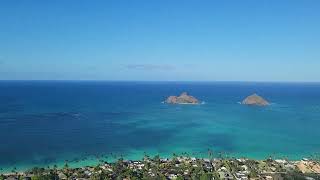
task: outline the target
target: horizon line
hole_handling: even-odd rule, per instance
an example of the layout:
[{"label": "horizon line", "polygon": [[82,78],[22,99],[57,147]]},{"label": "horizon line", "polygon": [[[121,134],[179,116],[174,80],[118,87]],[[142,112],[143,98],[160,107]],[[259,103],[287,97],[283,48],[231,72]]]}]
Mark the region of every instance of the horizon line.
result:
[{"label": "horizon line", "polygon": [[36,82],[45,81],[52,81],[59,82],[57,81],[64,82],[169,82],[167,83],[173,82],[171,83],[178,82],[184,82],[189,83],[187,82],[200,83],[210,83],[219,82],[224,83],[222,82],[247,83],[320,83],[320,81],[258,81],[234,80],[105,80],[101,79],[96,80],[92,79],[81,79],[77,80],[71,79],[50,79],[46,80],[36,79],[11,79],[13,80],[7,79],[0,79],[0,82],[9,81],[38,81]]}]

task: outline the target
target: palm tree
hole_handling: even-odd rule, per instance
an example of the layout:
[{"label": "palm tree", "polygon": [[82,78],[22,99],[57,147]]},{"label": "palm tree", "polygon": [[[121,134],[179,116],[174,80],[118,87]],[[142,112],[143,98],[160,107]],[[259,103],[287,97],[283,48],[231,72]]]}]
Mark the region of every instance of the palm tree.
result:
[{"label": "palm tree", "polygon": [[67,178],[68,180],[70,178],[71,174],[68,163],[66,162],[63,168],[63,171]]},{"label": "palm tree", "polygon": [[56,163],[53,167],[53,170],[54,180],[58,180],[57,166]]},{"label": "palm tree", "polygon": [[148,154],[145,152],[144,153],[144,157],[143,158],[144,160],[148,160],[149,158]]},{"label": "palm tree", "polygon": [[[5,180],[6,178],[2,173],[0,176],[0,180]],[[2,169],[2,168],[1,167],[1,169]]]},{"label": "palm tree", "polygon": [[213,156],[213,151],[210,149],[208,149],[208,156],[211,161]]},{"label": "palm tree", "polygon": [[17,168],[15,166],[12,170],[12,174],[13,173],[17,175],[18,171],[17,173]]}]

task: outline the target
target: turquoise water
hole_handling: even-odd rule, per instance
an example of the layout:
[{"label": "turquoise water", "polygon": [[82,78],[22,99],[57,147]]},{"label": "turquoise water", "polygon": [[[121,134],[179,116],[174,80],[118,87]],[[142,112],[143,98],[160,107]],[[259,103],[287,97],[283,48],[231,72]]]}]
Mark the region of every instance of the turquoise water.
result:
[{"label": "turquoise water", "polygon": [[[188,83],[180,82],[106,82],[38,81],[0,81],[0,163],[1,171],[8,171],[15,167],[22,170],[35,166],[44,166],[56,164],[62,165],[66,160],[74,166],[93,164],[100,160],[111,160],[122,156],[128,159],[140,159],[144,154],[170,156],[174,153],[187,153],[193,156],[206,156],[208,149],[212,150],[216,156],[221,153],[229,156],[257,158],[262,159],[270,156],[294,159],[316,155],[320,152],[320,84],[314,83],[260,83],[218,82]],[[170,105],[161,103],[167,96],[179,94],[185,90],[205,103],[198,105]],[[257,93],[270,101],[272,105],[268,107],[251,107],[240,105],[239,102],[252,93]]]}]

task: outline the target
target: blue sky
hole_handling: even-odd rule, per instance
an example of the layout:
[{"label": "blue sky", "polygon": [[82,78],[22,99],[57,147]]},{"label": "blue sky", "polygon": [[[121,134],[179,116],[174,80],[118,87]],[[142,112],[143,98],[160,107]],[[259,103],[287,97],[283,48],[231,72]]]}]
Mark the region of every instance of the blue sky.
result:
[{"label": "blue sky", "polygon": [[228,0],[224,1],[220,0],[117,0],[113,1],[65,0],[44,1],[40,0],[1,0],[0,8],[0,79],[11,80],[17,79],[62,80],[125,80],[196,81],[320,81],[320,1],[316,0]]}]

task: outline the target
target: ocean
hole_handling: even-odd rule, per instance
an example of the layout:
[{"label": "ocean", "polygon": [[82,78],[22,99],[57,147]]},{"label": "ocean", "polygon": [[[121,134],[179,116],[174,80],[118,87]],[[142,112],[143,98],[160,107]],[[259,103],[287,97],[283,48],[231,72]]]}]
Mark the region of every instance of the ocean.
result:
[{"label": "ocean", "polygon": [[[13,169],[22,170],[37,166],[47,167],[56,164],[61,166],[66,162],[73,166],[91,165],[101,161],[111,161],[120,157],[127,159],[140,159],[146,154],[152,156],[159,154],[163,157],[171,157],[173,153],[201,157],[207,157],[208,151],[213,151],[213,156],[242,157],[261,159],[272,157],[277,158],[300,159],[304,157],[319,156],[320,148],[320,83],[269,83],[247,82],[122,82],[100,81],[0,81],[0,172],[5,172]],[[178,95],[183,92],[187,92],[204,102],[198,105],[172,105],[161,103],[170,95]],[[267,107],[259,107],[247,106],[239,104],[245,97],[254,93],[257,93],[272,103]]]}]

